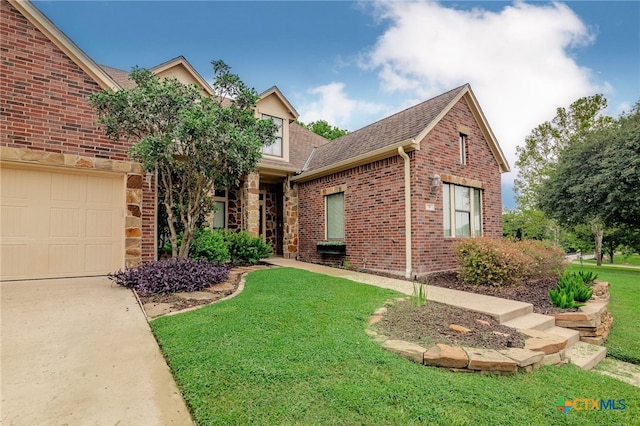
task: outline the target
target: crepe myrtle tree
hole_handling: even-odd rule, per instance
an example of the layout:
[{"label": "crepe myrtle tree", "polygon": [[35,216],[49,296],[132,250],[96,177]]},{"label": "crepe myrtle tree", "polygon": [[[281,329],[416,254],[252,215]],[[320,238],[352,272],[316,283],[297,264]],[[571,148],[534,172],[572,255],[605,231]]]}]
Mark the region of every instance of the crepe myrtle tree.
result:
[{"label": "crepe myrtle tree", "polygon": [[[219,60],[212,62],[215,77],[213,85],[215,97],[206,96],[196,85],[186,85],[173,78],[158,78],[149,70],[134,68],[128,77],[137,84],[131,89],[113,90],[107,89],[90,96],[89,101],[97,113],[99,123],[108,137],[113,140],[133,138],[136,142],[127,153],[131,158],[141,163],[147,172],[156,172],[167,217],[172,257],[187,258],[198,218],[214,210],[211,195],[212,188],[227,188],[238,185],[241,177],[255,169],[261,157],[262,147],[275,141],[276,125],[271,121],[255,117],[254,108],[259,96],[255,90],[246,86],[237,75],[231,73],[228,65]],[[182,239],[178,239],[178,229],[183,231]]]}]

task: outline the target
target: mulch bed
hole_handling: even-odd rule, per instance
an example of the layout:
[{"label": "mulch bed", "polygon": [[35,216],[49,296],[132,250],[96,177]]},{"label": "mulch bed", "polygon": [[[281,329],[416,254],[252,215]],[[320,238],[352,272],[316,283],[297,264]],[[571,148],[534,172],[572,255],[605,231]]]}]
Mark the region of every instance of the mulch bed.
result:
[{"label": "mulch bed", "polygon": [[[509,327],[503,326],[491,317],[481,314],[434,302],[428,301],[426,305],[417,307],[408,302],[400,302],[393,305],[378,326],[379,331],[392,339],[403,340],[426,346],[437,343],[491,349],[505,349],[508,341],[511,347],[521,348],[528,337]],[[545,279],[528,282],[523,285],[502,287],[475,286],[466,283],[460,279],[455,271],[431,274],[424,280],[429,285],[531,303],[535,313],[544,314],[560,312],[576,311],[579,309],[560,309],[553,306],[547,291],[556,287],[557,279]],[[469,333],[463,334],[448,329],[451,324],[462,326],[471,330]],[[482,322],[489,322],[488,326]]]},{"label": "mulch bed", "polygon": [[555,288],[557,284],[557,279],[546,279],[531,281],[519,286],[506,286],[500,287],[478,286],[471,285],[466,283],[459,278],[456,272],[443,272],[429,275],[426,279],[429,286],[430,285],[497,297],[507,299],[520,301],[533,304],[533,312],[541,314],[545,314],[561,312],[577,311],[579,309],[560,309],[553,306],[549,296],[548,291]]},{"label": "mulch bed", "polygon": [[[400,301],[389,307],[387,312],[377,326],[379,332],[395,340],[401,340],[419,344],[427,348],[437,343],[443,343],[451,345],[491,349],[505,349],[509,347],[522,348],[527,337],[512,328],[500,325],[494,318],[486,315],[431,301],[422,306],[415,306],[409,301]],[[471,330],[463,334],[449,328],[453,324]]]}]

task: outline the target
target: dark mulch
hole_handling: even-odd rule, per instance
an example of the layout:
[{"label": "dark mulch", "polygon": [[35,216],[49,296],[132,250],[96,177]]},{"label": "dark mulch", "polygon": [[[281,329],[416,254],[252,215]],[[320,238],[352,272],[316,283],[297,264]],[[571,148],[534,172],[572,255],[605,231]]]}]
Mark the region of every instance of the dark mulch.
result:
[{"label": "dark mulch", "polygon": [[[379,332],[396,340],[402,340],[419,344],[425,347],[429,347],[437,343],[442,343],[453,345],[492,349],[505,349],[509,347],[522,348],[527,337],[512,328],[500,325],[496,320],[489,316],[430,301],[422,306],[416,306],[408,301],[400,301],[391,306],[377,327]],[[451,324],[464,327],[471,331],[463,334],[450,329]]]},{"label": "dark mulch", "polygon": [[[523,347],[524,341],[527,337],[513,329],[499,324],[496,320],[488,316],[429,301],[424,307],[416,307],[409,303],[400,302],[391,307],[379,326],[379,331],[393,339],[403,340],[424,345],[443,343],[491,349],[502,349],[507,347],[507,341],[511,341],[512,347]],[[528,282],[523,285],[498,287],[470,285],[461,280],[455,271],[432,274],[421,280],[429,285],[531,303],[535,313],[546,314],[559,312],[576,311],[577,309],[560,309],[553,306],[547,291],[556,287],[557,279],[544,279]],[[466,334],[460,334],[449,329],[450,324],[460,325],[472,330]],[[477,320],[489,322],[488,327]]]},{"label": "dark mulch", "polygon": [[498,297],[506,299],[515,300],[533,304],[533,309],[535,313],[546,314],[560,312],[575,311],[578,309],[560,309],[553,306],[549,296],[548,291],[555,288],[558,280],[553,278],[539,280],[528,282],[523,285],[517,286],[489,287],[491,286],[475,286],[466,283],[459,278],[456,272],[443,272],[429,275],[426,280],[429,285],[448,288],[462,291]]}]

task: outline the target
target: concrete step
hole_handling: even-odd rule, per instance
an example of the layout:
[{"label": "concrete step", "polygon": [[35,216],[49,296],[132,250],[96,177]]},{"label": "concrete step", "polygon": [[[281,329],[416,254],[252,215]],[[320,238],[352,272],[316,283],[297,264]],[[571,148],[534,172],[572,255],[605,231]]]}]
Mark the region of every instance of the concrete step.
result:
[{"label": "concrete step", "polygon": [[579,341],[566,350],[566,358],[572,363],[584,370],[590,370],[606,357],[606,347],[598,346]]},{"label": "concrete step", "polygon": [[454,306],[471,311],[485,314],[495,318],[500,324],[518,317],[532,313],[533,309],[532,304],[489,296],[432,286],[427,286],[427,294],[429,300]]},{"label": "concrete step", "polygon": [[500,324],[520,330],[525,329],[546,330],[550,328],[555,326],[555,318],[545,315],[534,313],[528,313],[528,314],[515,318],[509,320]]},{"label": "concrete step", "polygon": [[567,347],[571,346],[580,341],[580,334],[578,331],[566,328],[554,326],[547,329],[543,331],[550,333],[558,335],[563,337],[567,339]]}]

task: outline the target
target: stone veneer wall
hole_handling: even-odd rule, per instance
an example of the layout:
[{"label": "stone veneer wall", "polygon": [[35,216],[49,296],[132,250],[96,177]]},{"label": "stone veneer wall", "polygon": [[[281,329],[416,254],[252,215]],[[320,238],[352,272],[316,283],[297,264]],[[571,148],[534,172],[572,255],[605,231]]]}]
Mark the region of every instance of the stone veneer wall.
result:
[{"label": "stone veneer wall", "polygon": [[283,241],[283,257],[288,258],[296,258],[298,251],[298,184],[291,184],[291,183],[288,177],[283,183],[284,208]]}]

